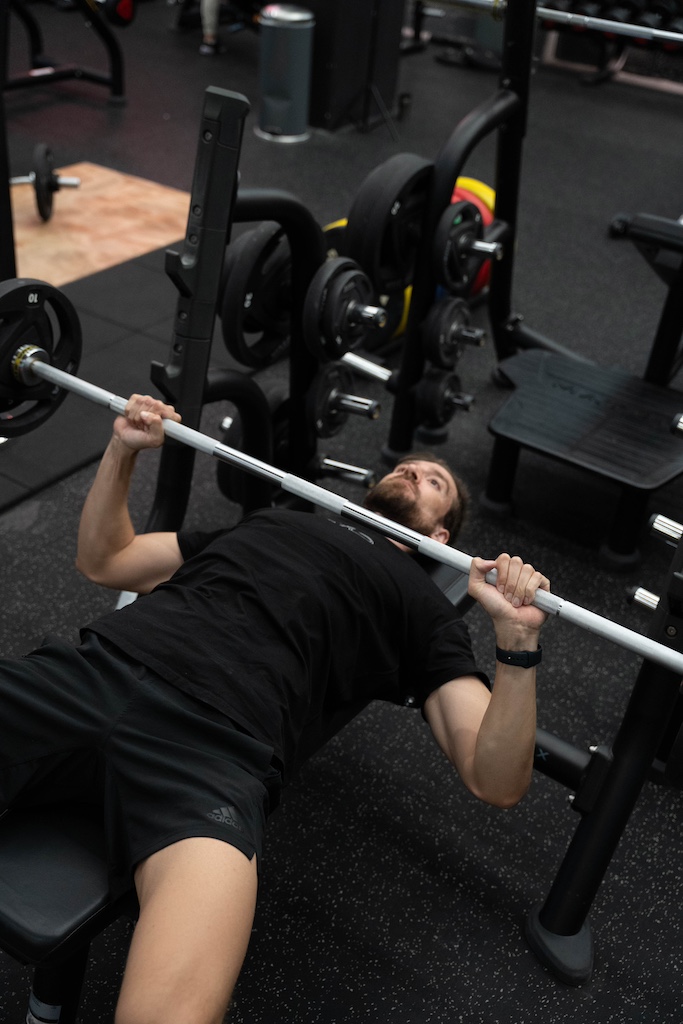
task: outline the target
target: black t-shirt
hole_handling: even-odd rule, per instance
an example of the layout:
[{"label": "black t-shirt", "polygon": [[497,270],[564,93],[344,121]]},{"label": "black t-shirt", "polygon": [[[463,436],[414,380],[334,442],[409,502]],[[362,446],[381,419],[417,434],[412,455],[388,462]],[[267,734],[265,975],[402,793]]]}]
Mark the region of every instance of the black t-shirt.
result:
[{"label": "black t-shirt", "polygon": [[185,562],[170,580],[139,600],[96,621],[88,627],[183,691],[222,711],[256,738],[273,746],[277,758],[287,764],[305,724],[325,719],[362,699],[381,699],[420,707],[430,693],[448,680],[468,674],[487,678],[477,671],[465,625],[419,563],[382,536],[324,514],[269,509],[253,513],[232,529],[215,534],[179,532],[178,540]]}]

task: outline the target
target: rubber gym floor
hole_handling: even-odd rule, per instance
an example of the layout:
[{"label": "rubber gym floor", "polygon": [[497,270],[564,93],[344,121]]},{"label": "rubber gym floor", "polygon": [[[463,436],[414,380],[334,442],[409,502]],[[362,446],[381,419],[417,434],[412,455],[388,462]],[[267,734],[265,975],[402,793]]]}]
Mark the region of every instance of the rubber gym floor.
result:
[{"label": "rubber gym floor", "polygon": [[[302,769],[271,826],[261,872],[261,893],[253,937],[231,1015],[236,1024],[379,1022],[383,1024],[528,1024],[532,1022],[672,1022],[681,1020],[681,792],[648,781],[591,910],[596,957],[593,978],[580,988],[566,987],[539,965],[522,936],[528,911],[544,900],[578,821],[563,786],[537,773],[527,799],[507,813],[491,809],[467,794],[429,737],[418,713],[372,705]],[[365,175],[396,151],[434,158],[458,121],[497,87],[495,73],[437,62],[435,46],[400,61],[400,90],[412,94],[410,115],[397,125],[398,140],[382,124],[368,132],[315,130],[307,143],[282,147],[254,136],[259,107],[258,37],[249,31],[227,36],[225,55],[201,58],[198,32],[175,30],[175,9],[160,0],[144,0],[131,27],[122,33],[128,103],[115,108],[100,87],[77,81],[5,93],[11,173],[26,173],[37,140],[51,144],[58,168],[84,160],[186,191],[190,189],[203,91],[212,84],[244,93],[252,103],[240,163],[243,186],[286,188],[304,201],[322,225],[344,216]],[[683,160],[680,131],[683,96],[619,81],[586,88],[577,73],[538,62],[534,71],[524,159],[514,306],[535,329],[604,366],[642,373],[664,299],[664,288],[631,243],[608,238],[608,221],[619,211],[679,217]],[[0,543],[5,596],[0,630],[4,654],[21,656],[50,632],[76,639],[78,627],[114,604],[115,597],[80,579],[72,565],[79,512],[111,423],[109,414],[72,396],[47,427],[2,446],[0,464],[4,490]],[[619,575],[601,568],[596,554],[618,498],[607,483],[524,452],[515,489],[515,515],[500,521],[476,507],[460,544],[471,553],[519,552],[550,575],[556,592],[644,633],[649,614],[626,604],[627,589],[637,584],[659,592],[671,550],[646,536],[641,568]],[[85,337],[83,376],[112,389],[148,389],[149,360],[166,355],[176,299],[159,250],[65,286],[81,315]],[[580,747],[611,742],[639,667],[637,657],[561,622],[546,627],[538,700],[540,725]],[[491,342],[466,352],[460,366],[463,388],[476,397],[471,410],[454,418],[443,452],[470,482],[475,498],[484,488],[492,443],[487,424],[507,397],[491,380],[496,356]],[[95,941],[82,1004],[83,1022],[111,1022],[130,931],[120,921]],[[326,454],[380,470],[391,408],[387,394],[363,382],[362,392],[382,398],[383,415],[377,423],[357,419],[323,446]],[[35,4],[50,49],[64,61],[101,63],[100,50],[78,15]],[[191,528],[234,522],[240,511],[219,493],[211,460],[198,457],[186,525]],[[23,1021],[30,972],[0,954],[0,1019],[7,1024]],[[467,616],[482,668],[493,670],[493,636],[476,609]],[[134,483],[133,513],[143,524],[153,493],[155,456]],[[678,481],[653,496],[652,511],[680,518],[682,491]],[[494,144],[489,139],[469,158],[466,173],[491,182]],[[9,69],[24,67],[21,33],[15,30]],[[216,434],[222,411],[213,408],[203,428]],[[258,375],[262,381],[285,379],[283,365]],[[227,360],[217,333],[212,358]],[[342,486],[351,498],[363,500],[359,487]],[[473,314],[486,327],[485,308]]]}]

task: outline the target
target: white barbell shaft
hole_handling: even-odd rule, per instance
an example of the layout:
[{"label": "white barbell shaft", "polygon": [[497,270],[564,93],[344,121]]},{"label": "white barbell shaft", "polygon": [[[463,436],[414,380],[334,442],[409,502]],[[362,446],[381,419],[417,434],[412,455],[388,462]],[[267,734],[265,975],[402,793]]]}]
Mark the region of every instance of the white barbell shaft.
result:
[{"label": "white barbell shaft", "polygon": [[[351,502],[326,488],[278,469],[202,433],[172,420],[163,420],[166,435],[197,450],[222,460],[279,485],[282,489],[316,505],[377,530],[428,557],[468,574],[473,557],[447,546]],[[547,592],[538,591],[533,604],[550,615],[567,621],[671,670],[683,677],[683,654],[595,613]],[[21,373],[29,372],[119,414],[124,413],[127,400],[27,354],[20,367]],[[495,573],[487,576],[490,583],[495,582]]]}]

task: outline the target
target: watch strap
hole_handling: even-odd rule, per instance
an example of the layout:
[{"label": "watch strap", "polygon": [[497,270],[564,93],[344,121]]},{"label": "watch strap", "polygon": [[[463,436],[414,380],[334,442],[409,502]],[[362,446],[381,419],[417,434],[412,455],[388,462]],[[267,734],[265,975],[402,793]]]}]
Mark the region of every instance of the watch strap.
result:
[{"label": "watch strap", "polygon": [[541,662],[542,656],[542,647],[539,645],[536,651],[510,651],[504,650],[496,646],[496,660],[503,664],[516,667],[529,668],[536,666]]}]

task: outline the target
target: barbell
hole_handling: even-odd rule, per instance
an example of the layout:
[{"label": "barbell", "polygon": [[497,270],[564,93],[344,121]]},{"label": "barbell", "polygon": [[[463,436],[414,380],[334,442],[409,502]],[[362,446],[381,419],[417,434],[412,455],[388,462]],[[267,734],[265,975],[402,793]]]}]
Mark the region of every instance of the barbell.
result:
[{"label": "barbell", "polygon": [[[167,419],[162,422],[165,435],[200,452],[208,454],[280,487],[284,491],[342,517],[350,519],[401,543],[423,555],[468,574],[473,558],[462,551],[447,546],[352,502],[332,491],[268,464],[181,423]],[[0,365],[0,375],[6,382],[9,374],[14,381],[21,401],[34,388],[45,382],[54,387],[56,401],[61,390],[69,391],[119,414],[125,414],[127,400],[50,364],[48,351],[38,345],[24,342],[10,355],[7,368]],[[537,591],[533,604],[547,614],[567,621],[683,676],[683,654],[580,606],[547,592]],[[495,583],[495,574],[488,574],[487,581]]]}]

